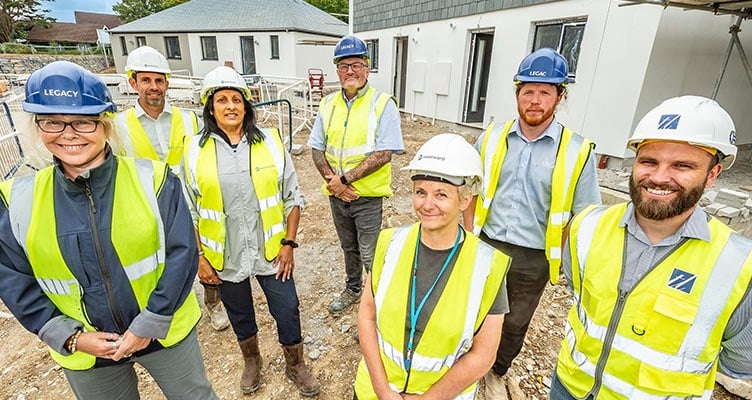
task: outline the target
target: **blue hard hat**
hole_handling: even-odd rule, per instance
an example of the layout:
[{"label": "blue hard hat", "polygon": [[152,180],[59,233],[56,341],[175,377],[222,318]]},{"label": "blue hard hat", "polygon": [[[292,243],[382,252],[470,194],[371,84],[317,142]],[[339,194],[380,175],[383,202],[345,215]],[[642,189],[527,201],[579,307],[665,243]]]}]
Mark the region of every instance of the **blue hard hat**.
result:
[{"label": "blue hard hat", "polygon": [[352,35],[348,35],[339,40],[334,51],[333,63],[338,63],[341,59],[349,57],[360,57],[366,59],[366,62],[369,62],[368,51],[367,47],[364,41]]},{"label": "blue hard hat", "polygon": [[41,114],[64,114],[97,115],[103,112],[116,112],[117,107],[113,101],[109,90],[101,79],[91,72],[73,63],[65,61],[57,61],[47,65],[31,74],[27,81],[25,88],[26,98],[23,104],[23,110],[30,113]]},{"label": "blue hard hat", "polygon": [[568,65],[566,59],[559,53],[555,50],[550,48],[542,48],[525,57],[520,64],[518,71],[514,78],[515,83],[524,83],[528,82],[547,83],[557,85],[568,83]]}]

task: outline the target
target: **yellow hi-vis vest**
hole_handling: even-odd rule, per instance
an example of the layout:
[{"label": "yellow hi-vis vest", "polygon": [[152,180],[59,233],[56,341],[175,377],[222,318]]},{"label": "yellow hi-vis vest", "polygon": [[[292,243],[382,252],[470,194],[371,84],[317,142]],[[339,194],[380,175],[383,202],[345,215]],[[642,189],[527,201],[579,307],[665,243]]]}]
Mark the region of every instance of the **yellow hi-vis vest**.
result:
[{"label": "yellow hi-vis vest", "polygon": [[[164,270],[165,256],[165,235],[157,201],[157,195],[161,189],[166,175],[166,165],[160,162],[119,157],[117,168],[112,209],[111,241],[128,278],[140,308],[144,310]],[[25,251],[37,281],[45,294],[63,314],[82,323],[86,331],[96,331],[88,322],[82,299],[83,289],[64,261],[57,239],[54,193],[54,180],[55,166],[50,166],[36,173],[5,181],[0,184],[0,190],[7,200],[15,238]],[[198,322],[200,315],[200,309],[195,295],[192,291],[175,313],[166,337],[159,340],[163,346],[170,347],[184,339]],[[70,370],[87,370],[95,365],[95,356],[79,351],[67,356],[50,349],[51,357],[61,366]]]},{"label": "yellow hi-vis vest", "polygon": [[[224,250],[226,234],[226,217],[220,188],[215,143],[214,138],[209,137],[203,147],[199,146],[200,136],[187,137],[186,150],[184,154],[185,178],[188,183],[197,194],[196,207],[199,215],[198,226],[199,239],[206,258],[215,269],[221,271],[224,267]],[[251,178],[259,204],[264,242],[264,256],[267,261],[271,261],[277,256],[281,246],[281,241],[286,235],[285,209],[281,189],[284,179],[285,158],[284,147],[277,129],[263,129],[265,141],[250,146]]]},{"label": "yellow hi-vis vest", "polygon": [[189,113],[192,117],[190,121],[184,121],[184,115],[178,107],[172,106],[171,130],[170,134],[169,147],[165,160],[160,160],[153,145],[150,141],[142,125],[138,119],[135,108],[131,108],[125,111],[125,117],[127,122],[128,130],[127,134],[132,144],[134,151],[133,157],[154,160],[164,161],[172,168],[179,166],[182,157],[183,149],[183,140],[184,136],[194,136],[198,130],[198,122],[195,113]]},{"label": "yellow hi-vis vest", "polygon": [[[410,226],[383,230],[378,238],[372,272],[372,290],[375,296],[377,333],[381,357],[390,386],[394,391],[415,394],[423,394],[443,377],[454,364],[472,347],[474,335],[479,329],[495,300],[511,259],[501,252],[482,242],[474,235],[466,235],[448,282],[439,299],[413,355],[410,371],[404,369],[405,328],[413,262],[420,224]],[[376,399],[365,361],[361,359],[355,381],[355,390],[359,400]],[[465,389],[456,399],[475,399],[477,388],[477,381]]]},{"label": "yellow hi-vis vest", "polygon": [[626,203],[613,206],[591,206],[576,216],[571,223],[568,250],[572,259],[572,279],[575,305],[570,311],[558,363],[557,373],[563,385],[577,398],[583,398],[589,393],[600,399],[636,400],[681,399],[711,399],[723,333],[732,314],[743,298],[752,278],[751,242],[712,217],[708,222],[711,242],[689,238],[644,276],[630,292],[619,291],[618,286],[625,258],[626,228],[618,226],[627,208]]},{"label": "yellow hi-vis vest", "polygon": [[[322,99],[319,108],[323,125],[326,146],[325,155],[328,162],[335,173],[341,176],[358,165],[375,150],[377,128],[381,116],[387,104],[392,98],[386,94],[369,87],[363,95],[354,100],[349,110],[340,90]],[[375,172],[351,183],[361,197],[387,197],[392,196],[391,183],[391,163],[387,163]],[[328,196],[332,194],[326,189],[326,182],[322,187],[322,192]]]},{"label": "yellow hi-vis vest", "polygon": [[[564,127],[562,133],[552,175],[551,200],[546,231],[545,246],[545,253],[549,262],[550,280],[552,284],[558,281],[561,258],[563,232],[565,227],[570,219],[576,186],[591,152],[595,147],[594,143]],[[504,125],[490,124],[485,132],[480,153],[483,164],[484,175],[483,180],[483,190],[477,200],[475,211],[474,232],[478,236],[488,216],[490,207],[496,191],[501,170],[507,150],[507,136],[513,125],[515,120],[510,120]],[[493,150],[492,156],[488,151]]]}]

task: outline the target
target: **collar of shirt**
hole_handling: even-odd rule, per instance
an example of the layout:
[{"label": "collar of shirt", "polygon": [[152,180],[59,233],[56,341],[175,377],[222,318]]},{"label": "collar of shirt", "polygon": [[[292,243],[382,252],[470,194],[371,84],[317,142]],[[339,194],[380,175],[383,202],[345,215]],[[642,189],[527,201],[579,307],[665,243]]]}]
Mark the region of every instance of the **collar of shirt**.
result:
[{"label": "collar of shirt", "polygon": [[516,119],[513,125],[510,130],[509,134],[513,134],[521,139],[526,142],[535,142],[548,138],[552,139],[557,144],[561,137],[562,127],[557,121],[555,115],[554,117],[549,125],[540,136],[531,141],[521,134],[521,129],[519,123],[519,119]]},{"label": "collar of shirt", "polygon": [[346,98],[344,89],[341,89],[341,94],[343,99],[349,108],[355,100],[363,96],[369,88],[369,83],[367,80],[365,84],[362,88],[361,87],[358,91],[356,96],[349,100]]},{"label": "collar of shirt", "polygon": [[[137,118],[141,118],[143,116],[147,116],[147,117],[151,118],[143,109],[138,101],[137,100],[135,104],[136,114]],[[165,99],[164,107],[162,113],[160,113],[160,117],[163,115],[167,114],[167,115],[171,116],[172,112],[172,107],[170,103]]]},{"label": "collar of shirt", "polygon": [[[694,211],[674,235],[672,235],[660,241],[657,245],[669,245],[677,243],[684,237],[694,239],[702,240],[708,242],[710,241],[710,230],[708,224],[708,216],[698,204]],[[630,202],[624,215],[619,223],[619,227],[626,227],[628,232],[634,237],[644,243],[652,245],[641,227],[637,222],[635,215],[634,206],[632,202]]]}]

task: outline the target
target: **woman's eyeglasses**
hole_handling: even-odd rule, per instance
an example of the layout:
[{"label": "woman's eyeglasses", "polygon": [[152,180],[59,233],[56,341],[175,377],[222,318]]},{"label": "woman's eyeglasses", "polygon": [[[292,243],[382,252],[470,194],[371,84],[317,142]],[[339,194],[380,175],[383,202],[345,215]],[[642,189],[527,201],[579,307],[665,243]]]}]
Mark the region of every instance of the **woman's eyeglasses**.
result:
[{"label": "woman's eyeglasses", "polygon": [[48,119],[35,119],[36,124],[43,132],[50,133],[62,133],[69,125],[76,133],[86,133],[86,134],[95,132],[100,122],[99,120],[84,119],[78,120],[74,120],[69,122],[53,119]]}]

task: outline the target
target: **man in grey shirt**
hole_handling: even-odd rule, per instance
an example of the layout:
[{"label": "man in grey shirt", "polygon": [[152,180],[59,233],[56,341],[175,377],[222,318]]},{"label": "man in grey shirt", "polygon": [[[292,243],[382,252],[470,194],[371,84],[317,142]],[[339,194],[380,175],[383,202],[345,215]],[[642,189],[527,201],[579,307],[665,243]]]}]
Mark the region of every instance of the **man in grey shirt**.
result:
[{"label": "man in grey shirt", "polygon": [[704,189],[714,183],[722,169],[730,167],[736,157],[735,128],[730,116],[713,100],[697,96],[683,96],[666,100],[642,118],[627,146],[636,152],[630,184],[630,203],[588,208],[573,219],[563,257],[563,268],[574,297],[574,305],[568,316],[565,335],[550,393],[551,400],[610,398],[666,398],[707,399],[711,397],[717,369],[733,377],[752,378],[752,299],[748,293],[752,276],[752,242],[706,214],[698,205]]}]

